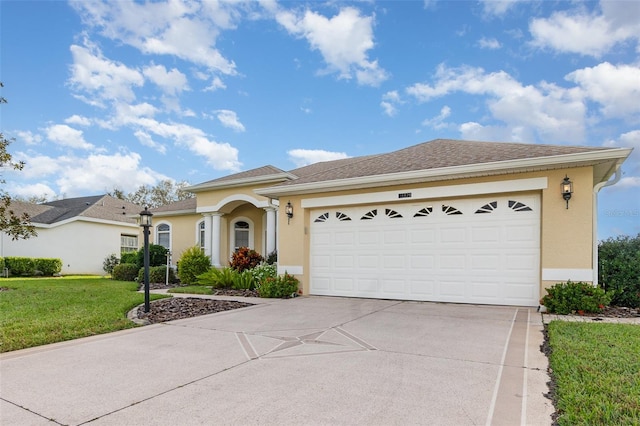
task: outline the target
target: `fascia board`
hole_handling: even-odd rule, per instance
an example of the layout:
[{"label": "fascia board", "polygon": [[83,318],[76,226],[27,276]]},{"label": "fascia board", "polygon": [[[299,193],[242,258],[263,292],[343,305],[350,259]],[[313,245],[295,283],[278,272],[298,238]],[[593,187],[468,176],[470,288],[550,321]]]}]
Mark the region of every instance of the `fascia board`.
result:
[{"label": "fascia board", "polygon": [[55,228],[61,226],[74,222],[78,221],[83,222],[88,222],[109,225],[113,225],[127,227],[137,228],[139,226],[135,223],[132,223],[116,221],[93,218],[77,216],[68,219],[50,224],[39,223],[35,222],[31,223],[38,228],[49,229]]},{"label": "fascia board", "polygon": [[258,189],[254,191],[260,195],[277,197],[281,195],[289,195],[339,190],[358,189],[377,186],[384,184],[388,185],[403,184],[455,178],[464,178],[484,175],[552,169],[563,165],[574,166],[578,163],[583,163],[587,164],[599,161],[626,159],[633,149],[621,148],[610,149],[610,150],[552,156],[484,163],[387,174],[328,181],[314,182]]},{"label": "fascia board", "polygon": [[153,212],[153,217],[179,216],[197,214],[197,212],[194,208],[193,210],[181,210],[169,211],[157,212]]},{"label": "fascia board", "polygon": [[254,184],[273,183],[296,179],[295,176],[288,173],[282,173],[278,174],[274,174],[255,177],[251,177],[217,182],[205,183],[187,187],[184,190],[195,193],[213,189],[226,188],[251,185]]}]

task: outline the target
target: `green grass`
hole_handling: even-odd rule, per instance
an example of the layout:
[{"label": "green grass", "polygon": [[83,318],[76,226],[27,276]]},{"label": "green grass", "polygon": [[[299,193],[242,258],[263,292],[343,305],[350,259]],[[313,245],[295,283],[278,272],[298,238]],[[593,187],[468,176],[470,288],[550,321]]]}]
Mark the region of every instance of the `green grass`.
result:
[{"label": "green grass", "polygon": [[555,396],[558,415],[558,425],[640,425],[640,326],[629,324],[584,323],[553,321],[548,326],[549,342],[551,347],[550,364],[556,383]]},{"label": "green grass", "polygon": [[[0,279],[0,287],[10,288],[8,291],[0,291],[0,352],[5,352],[135,327],[136,325],[126,318],[126,312],[144,302],[144,294],[137,292],[137,283],[116,281],[100,277],[82,276],[60,278],[16,278]],[[151,294],[151,300],[167,296]]]},{"label": "green grass", "polygon": [[198,294],[211,295],[213,292],[211,286],[187,286],[183,287],[179,287],[173,288],[168,291],[170,293],[177,293]]}]

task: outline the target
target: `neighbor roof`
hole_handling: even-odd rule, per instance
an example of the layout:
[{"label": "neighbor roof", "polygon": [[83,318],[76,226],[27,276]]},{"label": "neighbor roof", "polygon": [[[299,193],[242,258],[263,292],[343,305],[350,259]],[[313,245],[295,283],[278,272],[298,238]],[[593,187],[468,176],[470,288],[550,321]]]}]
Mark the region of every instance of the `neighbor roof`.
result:
[{"label": "neighbor roof", "polygon": [[139,214],[141,209],[138,205],[106,195],[91,196],[65,199],[38,204],[28,203],[16,201],[12,201],[10,209],[19,214],[26,213],[30,215],[32,224],[41,224],[50,225],[74,218],[87,218],[105,221],[113,221],[127,223],[136,223],[135,215]]}]

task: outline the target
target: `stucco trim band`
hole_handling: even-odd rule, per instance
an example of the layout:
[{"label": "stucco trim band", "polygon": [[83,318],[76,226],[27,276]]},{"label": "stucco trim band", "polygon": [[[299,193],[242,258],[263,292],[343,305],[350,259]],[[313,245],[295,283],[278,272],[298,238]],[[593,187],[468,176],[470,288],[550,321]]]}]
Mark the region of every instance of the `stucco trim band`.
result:
[{"label": "stucco trim band", "polygon": [[552,281],[565,282],[569,280],[576,282],[577,281],[583,281],[592,282],[593,278],[593,269],[550,269],[546,268],[542,270],[542,281]]}]

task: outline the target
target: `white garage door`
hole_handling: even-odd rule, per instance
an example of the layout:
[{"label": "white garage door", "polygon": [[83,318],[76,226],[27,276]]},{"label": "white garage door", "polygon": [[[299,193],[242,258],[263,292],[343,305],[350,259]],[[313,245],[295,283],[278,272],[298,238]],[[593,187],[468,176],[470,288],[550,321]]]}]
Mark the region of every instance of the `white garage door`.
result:
[{"label": "white garage door", "polygon": [[540,212],[538,195],[512,197],[498,197],[356,207],[315,209],[311,212],[310,277],[310,294],[321,295],[467,303],[535,306],[539,301]]}]

